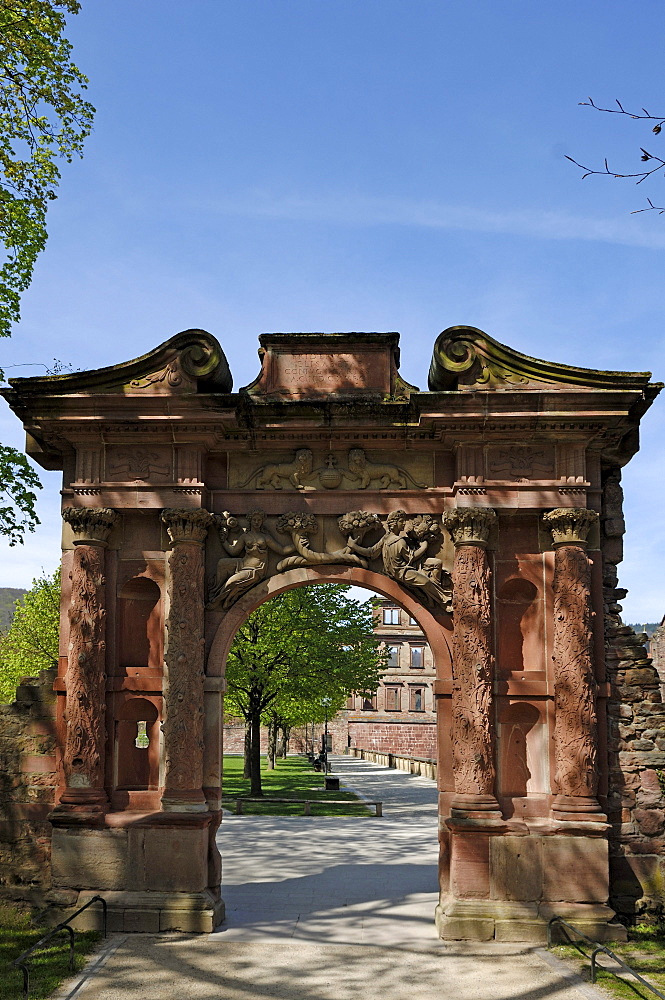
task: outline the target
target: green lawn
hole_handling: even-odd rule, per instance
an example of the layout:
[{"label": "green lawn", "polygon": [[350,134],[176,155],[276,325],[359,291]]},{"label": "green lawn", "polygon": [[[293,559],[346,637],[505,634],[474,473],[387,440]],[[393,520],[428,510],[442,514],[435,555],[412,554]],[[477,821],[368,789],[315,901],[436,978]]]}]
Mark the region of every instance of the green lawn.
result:
[{"label": "green lawn", "polygon": [[[47,933],[48,927],[34,924],[29,913],[7,904],[0,904],[0,997],[4,1000],[20,1000],[23,996],[23,972],[13,968],[11,964],[20,954]],[[57,934],[45,947],[34,953],[28,964],[30,976],[30,1000],[46,1000],[62,982],[73,974],[68,968],[69,950],[69,938],[66,932]],[[101,937],[98,932],[77,932],[75,939],[75,959],[77,972],[83,967],[87,955],[95,948]]]},{"label": "green lawn", "polygon": [[[269,798],[309,798],[315,800],[311,807],[312,816],[367,816],[373,814],[373,809],[369,809],[351,792],[342,790],[326,792],[324,774],[315,771],[305,757],[293,756],[278,760],[275,770],[268,770],[264,755],[261,759],[262,782],[265,801],[260,803],[243,803],[243,812],[247,814],[297,816],[303,815],[303,804],[271,803]],[[249,780],[243,778],[243,757],[226,755],[224,759],[223,772],[223,806],[235,812],[235,797],[249,795]],[[330,799],[342,799],[346,803],[342,805],[330,805]]]},{"label": "green lawn", "polygon": [[[640,926],[629,929],[629,940],[625,942],[609,942],[607,946],[632,968],[655,986],[661,993],[665,993],[665,927]],[[597,985],[607,991],[609,995],[630,1000],[638,998],[655,998],[653,994],[628,974],[622,974],[626,978],[620,979],[611,974],[599,971],[596,980]],[[553,949],[554,954],[570,962],[585,981],[590,982],[590,958],[585,958],[572,946],[558,946]],[[611,964],[607,956],[599,955],[599,963]],[[582,941],[583,950],[590,955],[592,949]]]}]

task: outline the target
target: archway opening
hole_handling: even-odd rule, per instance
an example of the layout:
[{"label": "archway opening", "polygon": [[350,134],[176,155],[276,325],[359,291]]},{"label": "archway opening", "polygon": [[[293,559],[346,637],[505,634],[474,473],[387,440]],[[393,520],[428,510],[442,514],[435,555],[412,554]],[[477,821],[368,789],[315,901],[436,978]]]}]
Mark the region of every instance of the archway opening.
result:
[{"label": "archway opening", "polygon": [[[288,914],[291,900],[311,893],[307,920],[325,920],[330,933],[334,916],[351,906],[388,908],[411,893],[420,895],[424,919],[431,927],[438,894],[437,787],[436,783],[437,737],[436,715],[437,675],[451,681],[450,620],[440,621],[391,581],[381,580],[381,592],[366,579],[359,581],[345,568],[339,573],[319,567],[285,573],[264,583],[261,594],[247,594],[224,615],[213,642],[208,661],[208,673],[226,668],[227,706],[231,701],[234,647],[258,608],[268,608],[279,595],[327,591],[331,584],[354,585],[355,604],[366,605],[372,634],[384,653],[383,672],[375,692],[349,690],[338,710],[326,720],[320,716],[290,728],[286,762],[299,758],[306,770],[305,787],[295,798],[315,798],[313,789],[325,779],[312,768],[315,761],[327,747],[333,776],[341,780],[340,792],[354,789],[374,801],[385,796],[378,789],[392,777],[418,787],[412,803],[383,804],[392,834],[399,826],[391,821],[393,811],[400,820],[401,851],[387,845],[385,854],[375,849],[385,830],[373,815],[344,817],[344,806],[336,815],[317,816],[317,807],[298,802],[288,819],[255,815],[253,803],[243,802],[242,815],[236,819],[236,803],[231,800],[228,773],[238,773],[245,746],[244,724],[224,716],[225,789],[222,800],[225,813],[218,837],[223,866],[222,894],[227,906],[227,924],[235,925],[235,902],[241,912],[267,880],[272,903]],[[263,852],[267,836],[271,858],[284,860],[284,848],[276,843],[286,823],[296,860],[292,856],[281,874],[272,868],[270,858]],[[255,855],[253,860],[239,850],[239,825],[244,824]],[[264,726],[260,745],[264,776],[268,775],[267,759],[271,736]],[[264,785],[265,801],[273,795]],[[283,762],[277,758],[277,777]]]}]

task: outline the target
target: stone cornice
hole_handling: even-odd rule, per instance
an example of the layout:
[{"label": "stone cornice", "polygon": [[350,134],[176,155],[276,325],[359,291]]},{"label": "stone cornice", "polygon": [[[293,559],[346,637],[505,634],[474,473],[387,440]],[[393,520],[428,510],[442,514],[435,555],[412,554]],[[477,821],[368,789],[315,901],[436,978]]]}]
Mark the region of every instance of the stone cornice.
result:
[{"label": "stone cornice", "polygon": [[94,545],[106,547],[112,528],[119,518],[118,512],[110,508],[100,507],[65,507],[62,513],[63,520],[70,525],[74,536],[74,545]]},{"label": "stone cornice", "polygon": [[205,384],[209,391],[228,393],[232,388],[232,379],[224,352],[216,339],[204,330],[192,329],[178,334],[143,356],[117,365],[95,370],[42,377],[9,379],[11,389],[8,395],[59,396],[83,393],[101,393],[176,394],[180,392],[196,392],[199,381]]},{"label": "stone cornice", "polygon": [[446,511],[443,517],[443,524],[450,534],[455,546],[472,545],[487,547],[490,531],[496,520],[496,513],[491,507],[464,507]]},{"label": "stone cornice", "polygon": [[199,508],[189,510],[185,509],[166,508],[162,511],[161,520],[166,526],[170,540],[174,544],[185,542],[204,543],[208,530],[214,520],[214,516],[205,509]]},{"label": "stone cornice", "polygon": [[434,391],[479,388],[492,389],[505,386],[525,389],[534,382],[538,388],[542,386],[578,386],[582,388],[607,390],[634,389],[643,390],[647,387],[651,373],[604,371],[574,367],[530,357],[503,345],[477,328],[465,326],[454,326],[440,334],[435,344],[429,375],[429,388]]},{"label": "stone cornice", "polygon": [[552,534],[554,548],[564,545],[578,545],[586,548],[590,529],[598,520],[598,515],[595,511],[585,508],[572,508],[557,508],[543,515],[543,522]]}]

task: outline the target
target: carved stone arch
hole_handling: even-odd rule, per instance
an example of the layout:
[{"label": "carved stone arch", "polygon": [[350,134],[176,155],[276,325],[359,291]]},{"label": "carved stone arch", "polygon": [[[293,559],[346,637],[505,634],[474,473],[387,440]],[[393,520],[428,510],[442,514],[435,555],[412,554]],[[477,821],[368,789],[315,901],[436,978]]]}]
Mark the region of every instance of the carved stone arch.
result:
[{"label": "carved stone arch", "polygon": [[407,590],[385,575],[358,567],[332,566],[297,568],[273,575],[245,594],[220,619],[208,654],[206,672],[208,677],[223,676],[227,656],[236,632],[251,613],[271,598],[299,586],[330,583],[351,585],[365,588],[395,601],[417,620],[430,646],[437,670],[437,678],[447,680],[452,678],[452,621],[447,614],[436,615],[422,606]]}]

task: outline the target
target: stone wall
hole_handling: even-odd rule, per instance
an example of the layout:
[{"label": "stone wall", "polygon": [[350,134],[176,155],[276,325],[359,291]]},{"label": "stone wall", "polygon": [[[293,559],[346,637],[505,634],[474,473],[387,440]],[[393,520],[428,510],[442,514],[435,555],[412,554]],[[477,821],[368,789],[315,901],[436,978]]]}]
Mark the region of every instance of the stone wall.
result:
[{"label": "stone wall", "polygon": [[22,900],[38,905],[45,904],[51,884],[51,827],[48,816],[54,805],[56,780],[55,749],[55,698],[53,692],[55,670],[43,670],[37,678],[26,678],[16,691],[16,700],[10,705],[0,705],[0,897],[12,900]]},{"label": "stone wall", "polygon": [[386,753],[394,753],[410,757],[437,759],[436,721],[419,722],[411,718],[400,722],[392,719],[388,721],[362,720],[349,719],[350,747]]},{"label": "stone wall", "polygon": [[665,683],[665,616],[659,626],[652,634],[649,644],[649,651],[654,666],[658,672],[660,678],[661,684]]},{"label": "stone wall", "polygon": [[610,903],[623,918],[656,920],[665,913],[665,742],[665,706],[662,702],[659,676],[647,654],[645,634],[638,634],[622,622],[620,601],[626,596],[626,591],[618,587],[617,565],[622,559],[622,538],[624,527],[619,469],[613,469],[606,475],[603,490],[602,537],[606,665],[610,691],[608,703],[608,817],[610,824]]}]

